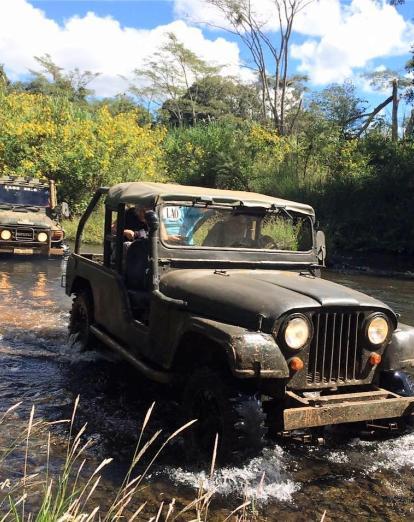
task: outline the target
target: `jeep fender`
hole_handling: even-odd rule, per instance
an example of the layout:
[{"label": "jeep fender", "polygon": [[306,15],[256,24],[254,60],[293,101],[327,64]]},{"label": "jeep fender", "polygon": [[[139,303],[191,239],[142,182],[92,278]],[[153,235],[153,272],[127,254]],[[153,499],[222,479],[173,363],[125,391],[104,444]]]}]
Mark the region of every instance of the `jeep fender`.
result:
[{"label": "jeep fender", "polygon": [[266,333],[250,331],[243,328],[195,316],[188,316],[181,331],[181,336],[175,344],[175,353],[184,335],[193,332],[201,335],[224,348],[231,372],[237,377],[248,378],[260,377],[265,378],[289,378],[289,372],[287,363],[273,336]]},{"label": "jeep fender", "polygon": [[414,328],[410,326],[400,323],[392,336],[391,341],[386,350],[381,367],[382,370],[402,370],[414,367]]}]

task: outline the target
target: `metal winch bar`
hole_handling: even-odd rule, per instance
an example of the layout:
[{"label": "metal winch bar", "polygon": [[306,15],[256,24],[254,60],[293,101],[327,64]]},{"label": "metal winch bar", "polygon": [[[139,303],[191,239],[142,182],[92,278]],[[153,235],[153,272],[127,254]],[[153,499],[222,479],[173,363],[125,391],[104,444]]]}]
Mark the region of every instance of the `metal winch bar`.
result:
[{"label": "metal winch bar", "polygon": [[338,394],[311,399],[299,396],[292,392],[288,393],[290,404],[295,406],[284,409],[283,414],[283,429],[288,431],[298,429],[345,423],[377,420],[382,419],[398,418],[414,414],[414,397],[403,397],[383,389],[378,388],[370,391],[345,394]]}]

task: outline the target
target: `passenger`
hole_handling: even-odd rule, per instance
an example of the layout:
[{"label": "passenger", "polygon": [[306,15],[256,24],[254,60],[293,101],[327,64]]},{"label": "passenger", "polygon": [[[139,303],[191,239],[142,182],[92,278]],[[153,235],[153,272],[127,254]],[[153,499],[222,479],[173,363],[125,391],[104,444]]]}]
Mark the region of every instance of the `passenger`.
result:
[{"label": "passenger", "polygon": [[[143,240],[148,239],[148,225],[145,216],[145,212],[149,209],[138,204],[126,210],[125,215],[125,219],[123,235],[124,240],[123,249],[123,269],[125,269],[126,255],[128,249],[133,241],[138,240]],[[116,236],[117,228],[117,222],[115,221],[112,225],[112,234]],[[115,240],[112,246],[112,262],[115,262]]]},{"label": "passenger", "polygon": [[139,205],[135,205],[135,206],[128,209],[125,214],[125,228],[123,234],[126,241],[132,241],[136,239],[148,239],[148,225],[145,216],[145,212],[150,209]]},{"label": "passenger", "polygon": [[200,218],[208,209],[190,206],[165,206],[163,210],[160,231],[162,240],[168,243],[191,245],[193,244],[192,232],[195,225]]}]

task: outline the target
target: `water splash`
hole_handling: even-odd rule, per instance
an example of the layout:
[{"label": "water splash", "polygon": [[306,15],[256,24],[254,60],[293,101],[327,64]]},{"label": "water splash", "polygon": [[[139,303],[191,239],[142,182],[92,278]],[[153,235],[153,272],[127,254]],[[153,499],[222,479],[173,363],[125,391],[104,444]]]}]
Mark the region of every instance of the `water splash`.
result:
[{"label": "water splash", "polygon": [[179,468],[167,468],[167,475],[177,485],[183,485],[198,490],[201,486],[206,490],[211,490],[222,496],[234,496],[252,498],[262,503],[266,503],[272,500],[291,502],[294,494],[300,489],[300,485],[291,479],[286,472],[285,452],[280,446],[276,445],[274,447],[265,449],[262,456],[257,457],[249,461],[243,467],[227,467],[216,470],[211,478],[205,471],[196,472]]}]

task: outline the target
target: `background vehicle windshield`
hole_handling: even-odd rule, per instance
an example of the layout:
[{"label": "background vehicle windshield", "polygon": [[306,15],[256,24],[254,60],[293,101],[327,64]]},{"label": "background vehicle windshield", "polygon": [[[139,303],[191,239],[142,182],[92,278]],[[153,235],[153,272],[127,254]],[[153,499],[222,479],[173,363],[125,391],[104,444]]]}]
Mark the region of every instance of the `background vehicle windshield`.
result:
[{"label": "background vehicle windshield", "polygon": [[198,247],[223,248],[248,248],[264,250],[311,251],[313,241],[312,234],[312,225],[310,219],[306,217],[287,214],[284,210],[268,212],[262,211],[236,210],[223,208],[178,206],[163,206],[161,214],[161,239],[168,245],[175,246],[180,245]]},{"label": "background vehicle windshield", "polygon": [[6,184],[4,185],[0,185],[0,203],[6,204],[19,205],[43,207],[50,207],[50,200],[49,189],[42,187],[32,187]]}]

